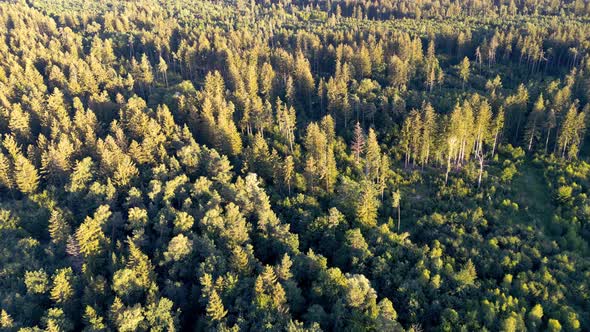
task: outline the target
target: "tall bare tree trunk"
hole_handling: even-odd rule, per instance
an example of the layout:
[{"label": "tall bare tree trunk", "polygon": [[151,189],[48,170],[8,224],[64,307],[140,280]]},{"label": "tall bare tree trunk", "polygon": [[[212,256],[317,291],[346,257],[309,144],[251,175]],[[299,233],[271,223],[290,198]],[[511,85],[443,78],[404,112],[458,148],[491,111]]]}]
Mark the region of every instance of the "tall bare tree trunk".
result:
[{"label": "tall bare tree trunk", "polygon": [[481,182],[482,180],[484,161],[484,157],[483,153],[480,152],[477,157],[478,157],[480,166],[479,170],[478,185],[478,190],[481,186]]},{"label": "tall bare tree trunk", "polygon": [[399,204],[397,208],[398,216],[398,225],[397,229],[398,233],[400,232],[401,220],[401,213]]}]

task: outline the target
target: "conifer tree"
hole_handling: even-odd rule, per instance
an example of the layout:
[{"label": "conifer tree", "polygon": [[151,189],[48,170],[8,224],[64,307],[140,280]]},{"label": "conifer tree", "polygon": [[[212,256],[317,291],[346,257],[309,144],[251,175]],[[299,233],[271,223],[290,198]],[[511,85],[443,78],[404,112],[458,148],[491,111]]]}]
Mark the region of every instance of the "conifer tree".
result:
[{"label": "conifer tree", "polygon": [[319,125],[316,123],[312,123],[308,126],[305,141],[305,145],[307,152],[307,157],[309,168],[308,170],[306,166],[306,171],[314,171],[310,166],[315,165],[315,174],[307,174],[310,176],[318,178],[327,192],[331,192],[333,188],[337,174],[336,164],[334,156],[333,145],[329,141],[325,132],[321,130]]},{"label": "conifer tree", "polygon": [[392,207],[397,210],[397,217],[398,221],[397,230],[398,234],[400,232],[401,222],[401,206],[400,208],[401,200],[401,195],[399,189],[392,193]]},{"label": "conifer tree", "polygon": [[62,212],[58,210],[53,210],[49,220],[49,224],[48,228],[52,243],[60,245],[65,245],[69,236],[70,231],[70,227],[64,216]]},{"label": "conifer tree", "polygon": [[269,62],[265,62],[262,66],[260,72],[259,80],[260,92],[264,96],[266,100],[270,100],[273,95],[273,84],[276,74],[272,66]]},{"label": "conifer tree", "polygon": [[365,136],[362,128],[361,127],[359,122],[357,121],[356,125],[355,126],[353,139],[352,143],[351,148],[355,156],[355,160],[357,164],[359,164],[361,155],[364,151],[365,147]]},{"label": "conifer tree", "polygon": [[379,206],[379,202],[377,198],[377,191],[374,184],[371,181],[365,180],[360,184],[360,191],[358,199],[356,203],[356,216],[361,224],[362,225],[367,228],[370,228],[376,226],[377,220],[377,215]]},{"label": "conifer tree", "polygon": [[90,332],[106,331],[106,325],[103,318],[97,312],[91,305],[87,305],[84,312],[84,319],[86,323],[86,327],[85,331]]},{"label": "conifer tree", "polygon": [[74,295],[74,290],[72,286],[72,281],[73,273],[71,268],[65,268],[57,270],[53,278],[53,282],[50,294],[51,299],[58,304],[62,304],[72,299]]},{"label": "conifer tree", "polygon": [[557,125],[557,121],[555,111],[551,108],[547,113],[544,122],[544,127],[546,132],[545,147],[544,152],[546,155],[548,151],[549,141],[551,136],[551,132]]},{"label": "conifer tree", "polygon": [[15,180],[18,188],[22,193],[29,194],[36,192],[39,182],[39,178],[37,170],[33,164],[26,158],[22,154],[18,154],[14,162],[15,176]]},{"label": "conifer tree", "polygon": [[167,73],[168,69],[168,65],[167,64],[162,57],[159,58],[158,67],[158,71],[162,76],[164,80],[166,87],[168,87],[168,77]]},{"label": "conifer tree", "polygon": [[204,89],[200,94],[201,107],[200,118],[202,124],[195,120],[193,124],[195,132],[202,132],[202,138],[212,146],[232,156],[240,153],[242,149],[242,141],[235,124],[233,120],[234,105],[226,100],[224,80],[219,72],[215,71],[214,73],[210,73],[206,76]]},{"label": "conifer tree", "polygon": [[420,162],[422,166],[423,166],[429,163],[431,152],[434,146],[436,131],[436,115],[433,108],[429,103],[423,107],[422,114],[422,129],[421,139],[422,139],[420,150]]},{"label": "conifer tree", "polygon": [[1,310],[0,311],[0,328],[4,329],[9,330],[14,327],[14,321],[12,317],[3,309]]},{"label": "conifer tree", "polygon": [[378,185],[381,195],[381,200],[383,201],[384,192],[387,187],[387,183],[390,177],[390,160],[387,154],[383,153],[380,159]]},{"label": "conifer tree", "polygon": [[27,271],[25,274],[24,282],[26,286],[28,294],[44,294],[49,288],[49,279],[47,273],[42,269],[36,271]]},{"label": "conifer tree", "polygon": [[406,86],[409,80],[409,74],[410,66],[408,62],[401,59],[396,55],[393,55],[389,61],[388,72],[388,80],[390,85],[403,90]]},{"label": "conifer tree", "polygon": [[379,172],[380,160],[381,154],[381,150],[377,138],[376,134],[373,128],[370,128],[367,138],[365,158],[365,174],[369,179],[374,180],[378,178]]},{"label": "conifer tree", "polygon": [[412,123],[411,122],[412,116],[407,116],[402,125],[400,139],[400,144],[403,148],[405,157],[404,158],[404,166],[407,168],[410,162],[412,144],[411,146],[412,138],[412,129],[411,131]]},{"label": "conifer tree", "polygon": [[479,99],[478,95],[475,102],[477,110],[474,127],[475,139],[475,155],[484,155],[484,143],[487,143],[492,135],[492,115],[491,108],[486,99]]},{"label": "conifer tree", "polygon": [[142,83],[145,87],[149,87],[152,84],[153,80],[153,70],[151,64],[148,59],[146,54],[144,53],[141,58],[141,61],[139,65],[140,77]]},{"label": "conifer tree", "polygon": [[409,116],[409,131],[411,132],[409,136],[409,150],[413,165],[416,165],[417,162],[419,162],[420,154],[420,149],[422,141],[423,125],[422,118],[417,110],[413,110]]},{"label": "conifer tree", "polygon": [[13,133],[20,139],[26,142],[30,139],[31,134],[30,117],[29,113],[25,112],[22,108],[20,104],[14,104],[10,113],[9,118],[9,122],[8,126],[12,133]]},{"label": "conifer tree", "polygon": [[575,104],[572,104],[565,117],[558,137],[558,145],[560,152],[562,158],[568,157],[570,159],[576,158],[579,151],[579,146],[585,130],[585,113],[583,112],[578,113]]},{"label": "conifer tree", "polygon": [[538,98],[533,107],[533,109],[529,115],[527,123],[525,130],[525,141],[527,145],[527,149],[530,153],[533,147],[533,143],[540,138],[540,124],[543,114],[545,105],[542,93]]},{"label": "conifer tree", "polygon": [[80,226],[76,232],[76,239],[80,248],[80,253],[86,257],[86,258],[98,255],[101,253],[107,240],[102,228],[111,215],[111,211],[107,205],[103,205],[97,209],[93,217],[88,216]]},{"label": "conifer tree", "polygon": [[92,173],[92,169],[94,164],[90,156],[76,162],[73,171],[70,176],[70,180],[67,186],[67,190],[71,192],[79,192],[85,189],[93,177]]},{"label": "conifer tree", "polygon": [[207,317],[212,323],[216,323],[222,320],[226,316],[228,312],[225,308],[223,304],[221,299],[214,289],[210,294],[206,309],[206,313]]},{"label": "conifer tree", "polygon": [[448,182],[448,178],[451,168],[451,162],[454,157],[457,153],[458,147],[458,142],[459,142],[456,136],[449,136],[447,140],[447,152],[446,150],[447,158],[447,165],[445,177],[445,186]]},{"label": "conifer tree", "polygon": [[295,175],[294,164],[293,157],[289,155],[289,156],[285,157],[285,158],[282,169],[282,177],[285,185],[287,186],[288,190],[288,194],[291,195],[291,188],[293,179]]},{"label": "conifer tree", "polygon": [[397,313],[393,306],[392,302],[388,298],[383,298],[378,305],[379,310],[379,314],[377,318],[377,324],[376,328],[380,331],[401,331],[402,329],[399,323],[396,321],[397,317]]},{"label": "conifer tree", "polygon": [[12,166],[10,161],[8,157],[0,150],[0,186],[1,186],[9,190],[14,188],[14,181],[12,172],[11,168]]},{"label": "conifer tree", "polygon": [[492,157],[494,157],[497,145],[499,142],[500,136],[504,128],[504,124],[505,118],[504,110],[501,108],[496,115],[494,119],[493,126],[493,134],[492,153]]},{"label": "conifer tree", "polygon": [[297,89],[301,98],[300,100],[304,100],[307,107],[310,111],[311,103],[311,97],[314,91],[315,85],[309,62],[300,50],[295,57],[295,68],[293,78]]},{"label": "conifer tree", "polygon": [[434,40],[430,39],[428,47],[427,56],[425,59],[425,63],[424,68],[426,77],[425,82],[429,90],[431,92],[435,84],[442,81],[443,73],[438,60],[435,54],[435,49]]},{"label": "conifer tree", "polygon": [[289,147],[290,152],[293,153],[293,149],[295,137],[296,119],[296,113],[293,106],[288,106],[282,103],[282,101],[277,97],[276,112],[277,124],[282,135],[288,141]]},{"label": "conifer tree", "polygon": [[465,83],[469,80],[470,72],[470,63],[468,58],[464,57],[459,66],[459,76],[461,77],[462,81],[462,87],[464,90],[465,86]]}]

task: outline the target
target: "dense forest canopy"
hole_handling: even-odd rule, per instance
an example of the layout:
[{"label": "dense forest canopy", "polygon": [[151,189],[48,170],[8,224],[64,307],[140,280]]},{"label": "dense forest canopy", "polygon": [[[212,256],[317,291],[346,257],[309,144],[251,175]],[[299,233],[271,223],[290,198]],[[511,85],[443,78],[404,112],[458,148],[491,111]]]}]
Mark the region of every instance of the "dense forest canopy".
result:
[{"label": "dense forest canopy", "polygon": [[590,331],[590,144],[586,130],[590,119],[590,4],[583,0],[259,0],[213,1],[20,0],[0,2],[0,286],[0,331]]}]

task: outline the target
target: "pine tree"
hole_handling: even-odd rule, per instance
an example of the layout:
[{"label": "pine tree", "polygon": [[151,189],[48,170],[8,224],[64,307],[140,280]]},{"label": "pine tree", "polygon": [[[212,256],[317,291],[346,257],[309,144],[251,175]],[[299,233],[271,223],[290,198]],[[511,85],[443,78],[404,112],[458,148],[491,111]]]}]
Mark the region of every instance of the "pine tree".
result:
[{"label": "pine tree", "polygon": [[462,80],[462,87],[464,90],[465,86],[465,83],[469,80],[470,72],[470,63],[468,58],[464,57],[459,66],[459,74]]},{"label": "pine tree", "polygon": [[310,155],[306,158],[305,163],[305,167],[304,172],[306,180],[306,185],[308,192],[312,192],[316,189],[317,183],[316,179],[318,171],[318,167],[317,162],[314,157]]},{"label": "pine tree", "polygon": [[470,147],[474,146],[475,137],[473,131],[474,125],[474,121],[473,109],[471,103],[466,100],[460,108],[459,107],[460,115],[459,121],[454,129],[456,129],[455,133],[459,138],[460,142],[459,147],[459,153],[457,157],[457,163],[461,165],[464,161],[469,160],[472,150]]},{"label": "pine tree", "polygon": [[577,117],[577,110],[574,104],[569,109],[563,121],[562,125],[560,129],[558,140],[558,145],[561,157],[565,158],[566,154],[570,148],[571,145],[575,144],[575,140],[577,124],[576,125]]},{"label": "pine tree", "polygon": [[410,121],[409,126],[410,136],[409,146],[410,146],[409,150],[413,165],[415,165],[419,161],[420,153],[420,149],[422,141],[423,126],[422,119],[419,112],[417,110],[413,110],[409,116]]},{"label": "pine tree", "polygon": [[403,330],[400,324],[396,321],[397,317],[397,313],[394,308],[392,303],[388,298],[383,298],[378,305],[379,313],[376,319],[376,327],[378,331],[399,331]]},{"label": "pine tree", "polygon": [[379,172],[380,160],[381,154],[381,150],[377,138],[375,131],[370,127],[367,138],[365,158],[365,174],[369,179],[374,180],[378,178]]},{"label": "pine tree", "polygon": [[213,73],[209,73],[206,77],[204,90],[201,95],[202,107],[200,116],[205,126],[204,139],[215,147],[232,156],[240,153],[242,149],[242,142],[236,126],[233,120],[234,107],[233,103],[227,101],[225,95],[225,87],[223,79],[219,71]]},{"label": "pine tree", "polygon": [[412,120],[411,116],[407,116],[402,125],[401,131],[400,144],[403,148],[405,157],[404,158],[404,166],[408,168],[409,162],[410,164],[411,152],[412,132],[411,128],[412,124]]},{"label": "pine tree", "polygon": [[377,192],[374,185],[371,181],[365,180],[361,183],[361,189],[356,205],[356,215],[359,221],[364,227],[369,228],[376,226],[377,220],[377,215],[379,206],[379,202],[377,198]]},{"label": "pine tree", "polygon": [[293,179],[295,174],[293,157],[289,155],[285,158],[282,169],[282,177],[285,185],[287,186],[288,190],[288,194],[291,195],[291,187]]},{"label": "pine tree", "polygon": [[148,305],[145,311],[145,317],[149,326],[149,330],[155,332],[176,331],[178,323],[178,311],[173,311],[174,302],[164,297],[154,300],[154,301]]},{"label": "pine tree", "polygon": [[529,115],[527,123],[525,130],[525,141],[527,145],[527,149],[529,152],[532,150],[534,141],[540,138],[540,122],[542,118],[545,106],[545,105],[542,93],[538,98],[534,105],[533,109]]},{"label": "pine tree", "polygon": [[464,287],[473,285],[477,277],[477,274],[476,269],[474,265],[471,260],[468,260],[465,266],[465,267],[455,274],[454,278],[457,283],[458,283],[460,288],[464,288]]},{"label": "pine tree", "polygon": [[369,50],[364,46],[361,46],[356,55],[355,67],[357,70],[357,76],[359,81],[366,77],[370,77],[372,70],[372,66],[371,59],[369,54]]},{"label": "pine tree", "polygon": [[583,140],[586,127],[586,112],[580,112],[576,118],[574,131],[572,135],[572,143],[568,152],[568,158],[573,159],[578,157],[579,150]]},{"label": "pine tree", "polygon": [[307,107],[311,112],[311,97],[315,89],[315,85],[309,62],[301,51],[296,53],[295,62],[295,68],[293,78],[295,82],[297,90],[301,98],[300,100],[304,100]]},{"label": "pine tree", "polygon": [[311,167],[315,166],[316,174],[307,174],[310,176],[318,178],[327,192],[331,192],[336,179],[337,173],[336,164],[334,156],[333,145],[330,141],[325,132],[321,130],[317,123],[311,123],[308,127],[304,143],[307,151],[307,162],[306,171],[313,171],[311,168],[307,169],[307,166]]},{"label": "pine tree", "polygon": [[260,90],[261,94],[265,97],[266,100],[270,100],[273,95],[273,83],[276,75],[271,64],[266,61],[262,66],[260,70],[259,82]]},{"label": "pine tree", "polygon": [[87,305],[84,314],[84,319],[86,323],[86,327],[85,332],[93,332],[106,331],[107,329],[106,325],[103,318],[96,311],[93,307]]},{"label": "pine tree", "polygon": [[529,328],[530,327],[534,329],[538,329],[541,327],[542,323],[543,312],[543,308],[540,303],[535,305],[535,306],[531,308],[530,312],[528,314],[528,319],[527,324],[530,324]]},{"label": "pine tree", "polygon": [[24,141],[29,141],[31,134],[30,117],[29,113],[25,112],[22,108],[20,104],[14,104],[10,112],[8,125],[11,132],[15,134],[18,138]]},{"label": "pine tree", "polygon": [[555,112],[552,108],[547,112],[544,123],[544,127],[546,132],[545,147],[544,153],[547,154],[548,150],[549,142],[551,134],[552,129],[554,129],[557,125],[557,121]]},{"label": "pine tree", "polygon": [[276,112],[277,124],[282,135],[288,141],[289,147],[290,152],[293,153],[293,148],[295,136],[296,120],[296,114],[294,108],[291,106],[284,105],[281,100],[277,98],[276,108]]},{"label": "pine tree", "polygon": [[493,125],[493,129],[492,158],[494,157],[497,145],[499,142],[500,134],[502,133],[504,126],[505,117],[504,110],[501,108],[496,115],[494,119]]},{"label": "pine tree", "polygon": [[388,80],[390,85],[397,88],[404,90],[409,80],[409,74],[410,66],[408,62],[401,59],[396,55],[393,55],[389,61],[388,72]]},{"label": "pine tree", "polygon": [[458,144],[459,142],[456,136],[449,136],[447,140],[447,166],[445,178],[445,185],[447,184],[450,171],[451,167],[451,162],[454,157],[457,153],[458,148]]},{"label": "pine tree", "polygon": [[70,227],[64,217],[63,213],[58,210],[53,210],[50,217],[49,222],[48,228],[52,243],[60,245],[65,245],[69,236],[70,231]]},{"label": "pine tree", "polygon": [[492,134],[490,133],[492,125],[492,115],[491,108],[486,99],[480,100],[479,99],[476,101],[477,111],[475,122],[475,155],[483,155],[483,150],[484,144]]},{"label": "pine tree", "polygon": [[433,108],[430,104],[426,104],[423,108],[422,115],[422,131],[421,138],[422,140],[420,150],[420,162],[422,166],[423,166],[429,163],[432,148],[433,148],[435,139],[436,131],[436,114]]},{"label": "pine tree", "polygon": [[392,207],[397,210],[397,217],[398,221],[397,230],[398,234],[400,232],[401,222],[401,209],[400,205],[401,201],[401,195],[399,189],[392,193]]},{"label": "pine tree", "polygon": [[257,311],[268,314],[267,316],[273,317],[274,320],[278,320],[285,316],[288,312],[287,297],[284,289],[279,282],[276,274],[271,266],[265,266],[261,274],[256,278],[254,287],[255,291],[254,296],[254,300]]},{"label": "pine tree", "polygon": [[355,127],[353,140],[351,146],[351,150],[353,151],[357,165],[360,163],[360,159],[361,155],[364,151],[365,147],[365,136],[362,128],[361,127],[359,122],[357,120]]},{"label": "pine tree", "polygon": [[250,275],[252,268],[252,264],[250,263],[250,259],[249,250],[251,254],[252,246],[250,245],[247,246],[248,251],[244,249],[240,246],[237,246],[232,249],[232,255],[230,259],[230,263],[232,267],[239,273],[246,275]]},{"label": "pine tree", "polygon": [[55,332],[68,331],[72,330],[73,326],[71,321],[65,317],[65,314],[61,308],[52,308],[47,311],[47,316],[45,317],[46,327],[46,332]]},{"label": "pine tree", "polygon": [[1,310],[0,311],[0,328],[7,330],[10,330],[14,325],[14,321],[10,315],[3,309]]},{"label": "pine tree", "polygon": [[390,160],[387,154],[383,153],[380,159],[379,174],[378,180],[378,184],[381,195],[381,200],[383,201],[384,192],[387,187],[387,181],[389,180],[391,171],[390,168]]},{"label": "pine tree", "polygon": [[168,76],[167,74],[168,66],[162,57],[159,58],[158,67],[158,71],[162,76],[166,85],[167,88],[168,86]]},{"label": "pine tree", "polygon": [[350,115],[352,110],[349,99],[348,86],[350,77],[349,76],[349,68],[347,62],[342,66],[337,62],[337,71],[335,77],[330,78],[326,86],[326,92],[328,103],[328,110],[332,115],[339,114],[343,117],[342,118],[345,128],[347,128]]},{"label": "pine tree", "polygon": [[33,164],[26,158],[21,154],[19,154],[16,159],[14,163],[15,167],[15,178],[17,186],[21,192],[27,194],[31,194],[37,191],[39,182],[39,178],[37,170]]},{"label": "pine tree", "polygon": [[506,99],[507,111],[507,116],[509,117],[509,121],[506,122],[512,124],[514,128],[512,128],[514,135],[513,142],[517,142],[520,134],[521,134],[520,129],[522,122],[524,116],[527,110],[527,106],[529,98],[528,90],[522,83],[518,88],[515,94],[510,96]]},{"label": "pine tree", "polygon": [[64,268],[56,271],[53,280],[53,284],[50,293],[50,298],[58,304],[62,304],[72,299],[74,295],[74,290],[72,284],[73,273],[71,268]]},{"label": "pine tree", "polygon": [[10,161],[8,157],[0,150],[0,186],[1,186],[9,190],[14,188],[14,181],[12,172],[11,168],[12,166]]},{"label": "pine tree", "polygon": [[49,288],[49,279],[46,272],[42,269],[36,271],[26,271],[24,281],[27,289],[27,293],[32,294],[44,294]]},{"label": "pine tree", "polygon": [[153,70],[151,64],[148,59],[146,54],[144,53],[141,58],[141,63],[140,61],[139,68],[141,81],[144,85],[145,87],[149,87],[153,82]]},{"label": "pine tree", "polygon": [[291,268],[293,264],[292,260],[291,260],[289,255],[285,253],[282,258],[280,263],[275,269],[275,273],[277,276],[279,280],[286,281],[292,278],[294,276],[291,272]]},{"label": "pine tree", "polygon": [[285,85],[285,97],[287,102],[289,106],[291,106],[295,104],[296,97],[296,93],[295,88],[293,81],[293,78],[290,74],[287,78]]},{"label": "pine tree", "polygon": [[431,92],[436,83],[442,81],[443,73],[438,60],[435,54],[435,50],[434,39],[430,39],[428,47],[427,56],[425,60],[424,69],[426,78],[425,82]]},{"label": "pine tree", "polygon": [[111,214],[109,207],[106,204],[98,208],[93,217],[87,217],[82,224],[81,224],[76,232],[76,239],[80,247],[80,253],[86,257],[90,257],[98,255],[101,253],[107,240],[102,228]]},{"label": "pine tree", "polygon": [[92,158],[88,157],[78,161],[74,167],[74,170],[70,176],[70,181],[67,186],[67,190],[71,192],[79,192],[85,189],[90,181],[92,181],[93,176],[92,173],[92,168],[94,167],[94,163],[92,162]]}]

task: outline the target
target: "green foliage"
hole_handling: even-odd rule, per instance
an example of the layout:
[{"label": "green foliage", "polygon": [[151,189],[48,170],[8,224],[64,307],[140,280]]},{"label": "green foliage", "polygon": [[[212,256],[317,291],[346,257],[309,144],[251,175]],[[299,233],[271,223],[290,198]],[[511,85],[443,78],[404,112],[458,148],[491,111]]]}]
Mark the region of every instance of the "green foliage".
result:
[{"label": "green foliage", "polygon": [[146,1],[6,1],[0,4],[0,134],[0,329],[26,331],[414,331],[459,331],[588,330],[589,276],[590,167],[586,148],[590,74],[588,6],[584,1],[384,1]]},{"label": "green foliage", "polygon": [[48,276],[43,269],[36,271],[27,271],[25,275],[25,284],[29,293],[34,294],[44,294],[49,288],[49,280]]},{"label": "green foliage", "polygon": [[74,289],[72,283],[73,276],[73,272],[71,268],[64,268],[56,271],[53,278],[53,282],[51,287],[50,294],[51,299],[58,304],[62,304],[67,302],[73,299],[74,295]]}]

